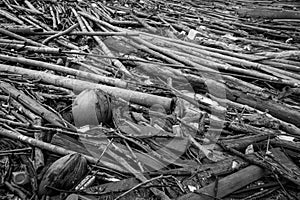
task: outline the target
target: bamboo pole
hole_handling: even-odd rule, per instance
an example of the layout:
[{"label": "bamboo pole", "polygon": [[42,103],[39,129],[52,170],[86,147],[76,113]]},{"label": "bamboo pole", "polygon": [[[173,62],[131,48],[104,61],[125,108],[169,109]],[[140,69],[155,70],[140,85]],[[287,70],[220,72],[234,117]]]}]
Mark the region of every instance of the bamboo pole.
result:
[{"label": "bamboo pole", "polygon": [[0,28],[0,33],[16,39],[24,41],[27,43],[32,45],[42,47],[47,45],[44,45],[40,43],[36,42],[32,40],[19,35],[6,30],[2,28]]},{"label": "bamboo pole", "polygon": [[0,9],[0,15],[18,24],[23,25],[24,25],[24,22],[18,18],[14,15],[4,10]]},{"label": "bamboo pole", "polygon": [[[250,69],[259,69],[278,77],[282,79],[280,81],[275,77],[275,79],[270,81],[277,80],[284,84],[298,87],[299,83],[298,76],[283,70],[276,69],[270,66],[257,63],[250,61],[245,59],[245,55],[240,58],[236,55],[242,56],[240,54],[234,53],[228,51],[215,49],[213,48],[178,40],[152,34],[142,32],[138,32],[142,35],[146,36],[143,38],[151,38],[151,41],[155,43],[160,39],[160,43],[163,43],[179,48],[189,49],[190,52],[195,51],[203,54],[209,56],[217,58],[222,60],[226,60],[230,64],[240,65],[240,66],[249,68]],[[162,53],[178,61],[187,65],[192,66],[198,69],[203,69],[207,70],[207,68],[199,64],[184,58],[183,56],[175,55],[169,51],[162,50],[160,47],[140,38],[136,37],[129,37],[132,39],[139,43],[140,43],[152,49]],[[123,29],[119,28],[101,20],[89,14],[80,11],[79,14],[103,26],[105,26],[115,31],[123,31]],[[223,55],[227,53],[230,55]]]},{"label": "bamboo pole", "polygon": [[[6,137],[23,142],[38,148],[46,150],[50,152],[55,153],[61,155],[66,155],[76,153],[78,153],[74,151],[68,150],[64,148],[51,144],[20,134],[12,131],[1,128],[0,129],[0,135]],[[98,162],[98,159],[94,157],[86,155],[83,155],[90,163],[104,166],[109,168],[115,170],[122,172],[126,172],[125,170],[117,165],[104,161]]]},{"label": "bamboo pole", "polygon": [[18,44],[17,40],[16,42],[9,42],[11,43],[2,42],[0,39],[0,47],[2,48],[9,49],[13,49],[23,51],[29,51],[39,53],[56,54],[60,54],[62,50],[60,48],[48,47],[43,47],[31,46],[27,46],[25,43],[21,44],[22,43]]},{"label": "bamboo pole", "polygon": [[[73,31],[64,35],[70,35],[87,36],[126,36],[124,37],[131,36],[139,36],[139,33],[131,31],[113,32],[106,32],[96,31],[92,32],[82,31]],[[33,32],[29,32],[25,34],[30,35],[53,35],[63,33],[60,31],[51,31],[35,32],[31,31]],[[13,32],[15,31],[10,31]]]},{"label": "bamboo pole", "polygon": [[[274,75],[282,79],[282,83],[294,86],[298,86],[299,84],[300,76],[296,74],[275,68],[271,66],[250,61],[254,59],[251,56],[251,55],[245,55],[237,53],[233,53],[228,51],[216,49],[195,44],[179,40],[171,39],[160,36],[152,35],[150,36],[149,34],[140,32],[141,36],[145,35],[146,37],[141,37],[151,41],[157,45],[166,45],[170,48],[171,47],[190,52],[202,54],[205,56],[210,56],[225,61],[230,64],[239,65],[242,67],[246,67],[249,69],[261,70]],[[250,57],[246,60],[247,56]],[[260,55],[259,58],[263,58]],[[275,76],[274,78],[278,80]]]},{"label": "bamboo pole", "polygon": [[174,103],[172,99],[144,93],[114,87],[98,84],[80,80],[68,78],[51,74],[44,72],[27,69],[8,65],[0,64],[0,71],[20,74],[32,79],[37,79],[43,82],[54,85],[71,89],[77,92],[80,92],[86,89],[99,89],[109,94],[123,99],[130,102],[145,106],[150,107],[156,104],[160,105],[167,111],[171,111]]},{"label": "bamboo pole", "polygon": [[122,80],[108,77],[95,74],[82,71],[73,69],[58,65],[44,62],[25,58],[19,57],[8,56],[6,55],[0,54],[0,60],[2,60],[19,63],[30,66],[38,67],[42,67],[48,69],[65,73],[90,80],[99,82],[123,88],[127,88],[127,82],[123,81]]},{"label": "bamboo pole", "polygon": [[55,38],[57,38],[64,35],[69,33],[78,27],[78,24],[75,24],[71,26],[65,30],[56,34],[52,35],[44,40],[44,41],[41,43],[46,44]]},{"label": "bamboo pole", "polygon": [[[101,39],[97,36],[93,36],[93,37],[100,47],[105,54],[109,56],[113,57],[114,55],[110,50],[105,44],[105,43],[101,41]],[[134,77],[131,74],[121,62],[117,59],[112,59],[112,63],[117,67],[119,68],[119,70],[125,74],[130,77]],[[88,30],[88,31],[93,32],[94,32],[94,31],[85,20],[84,18],[83,18],[86,23],[85,24]]]},{"label": "bamboo pole", "polygon": [[2,91],[9,95],[19,102],[33,112],[45,119],[49,122],[60,127],[63,126],[62,120],[55,114],[45,108],[33,99],[30,97],[21,92],[11,85],[5,82],[0,81],[0,87]]}]

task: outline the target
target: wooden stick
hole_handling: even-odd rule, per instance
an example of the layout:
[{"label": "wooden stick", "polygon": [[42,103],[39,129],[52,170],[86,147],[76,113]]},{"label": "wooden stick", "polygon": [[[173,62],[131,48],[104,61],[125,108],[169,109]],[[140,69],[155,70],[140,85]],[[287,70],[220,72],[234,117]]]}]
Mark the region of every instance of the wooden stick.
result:
[{"label": "wooden stick", "polygon": [[39,53],[55,54],[59,54],[61,53],[61,49],[59,48],[48,47],[44,47],[28,46],[23,43],[18,44],[17,40],[16,42],[13,41],[8,43],[2,42],[0,39],[0,47],[7,49],[13,49],[23,51],[29,51]]},{"label": "wooden stick", "polygon": [[[297,76],[283,70],[279,70],[266,65],[264,65],[236,57],[224,55],[220,53],[215,53],[219,51],[228,53],[231,55],[232,52],[221,50],[216,49],[195,44],[179,40],[172,39],[147,33],[141,32],[139,33],[149,37],[159,39],[164,41],[161,41],[169,45],[176,46],[180,48],[186,48],[188,47],[193,49],[193,51],[197,51],[200,53],[204,53],[204,55],[212,56],[218,58],[229,61],[233,62],[233,64],[238,64],[243,67],[247,67],[253,69],[259,69],[265,71],[281,78],[284,78],[279,82],[289,85],[296,86],[300,85],[299,81],[291,78]],[[186,59],[182,56],[175,55],[171,52],[161,48],[151,43],[140,38],[134,37],[130,37],[137,42],[145,45],[150,48],[166,55],[170,57],[187,65],[195,67],[196,69],[200,69],[207,70],[207,68],[201,65],[190,60]],[[115,31],[123,31],[124,29],[119,28],[101,20],[84,12],[79,11],[79,14],[103,26],[105,26]],[[274,76],[274,81],[277,80],[280,81],[275,77]],[[151,40],[154,41],[156,40]],[[236,54],[238,53],[233,53]]]},{"label": "wooden stick", "polygon": [[17,40],[3,39],[1,37],[0,41],[1,43],[14,44],[21,44],[25,45],[25,42],[23,41]]},{"label": "wooden stick", "polygon": [[28,0],[24,0],[24,3],[32,10],[36,12],[41,12],[35,8]]},{"label": "wooden stick", "polygon": [[69,33],[73,30],[78,27],[78,24],[75,24],[71,26],[65,30],[49,37],[45,39],[45,40],[41,43],[46,44],[53,39],[58,37]]},{"label": "wooden stick", "polygon": [[[89,36],[126,36],[124,37],[131,36],[139,36],[139,33],[131,31],[113,32],[106,32],[96,31],[92,32],[82,31],[74,31],[67,34],[65,35],[72,35]],[[32,32],[34,31],[25,34],[32,35],[52,35],[57,34],[62,32],[59,31],[52,31],[36,32]]]},{"label": "wooden stick", "polygon": [[99,75],[82,71],[73,69],[58,65],[30,59],[28,59],[20,57],[16,57],[8,56],[0,54],[0,60],[4,60],[14,62],[20,63],[26,65],[37,67],[41,67],[52,70],[62,72],[90,80],[91,80],[119,87],[124,88],[128,87],[127,86],[127,82],[123,81],[119,79],[112,78]]},{"label": "wooden stick", "polygon": [[[254,59],[249,55],[245,55],[238,53],[233,53],[228,51],[216,49],[182,41],[163,37],[161,36],[151,35],[147,33],[140,32],[143,39],[151,40],[154,44],[166,45],[180,49],[184,49],[188,52],[193,52],[193,54],[198,53],[207,56],[209,56],[223,60],[230,64],[239,65],[242,67],[246,67],[250,69],[261,70],[274,75],[273,78],[275,80],[279,80],[275,76],[288,80],[290,80],[295,83],[291,85],[299,85],[300,76],[289,72],[271,67],[271,66],[258,63],[249,60]],[[263,56],[259,56],[260,58]]]},{"label": "wooden stick", "polygon": [[277,53],[279,52],[267,52],[259,53],[259,55],[261,55],[265,56],[269,58],[288,58],[299,57],[300,55],[300,50],[292,50],[288,51],[284,51]]},{"label": "wooden stick", "polygon": [[12,14],[4,10],[0,9],[0,15],[7,18],[8,19],[15,22],[16,23],[21,25],[25,25],[23,24],[25,23]]},{"label": "wooden stick", "polygon": [[[127,162],[124,158],[118,155],[111,151],[110,154],[113,158],[119,162],[122,166],[130,172],[138,179],[142,182],[148,182],[148,180],[142,173],[138,171],[130,165]],[[170,200],[170,198],[162,191],[156,188],[150,188],[151,192],[156,196],[160,198],[158,199],[165,200]]]},{"label": "wooden stick", "polygon": [[88,32],[87,28],[85,26],[84,22],[82,20],[80,14],[79,16],[77,12],[72,6],[71,10],[75,16],[79,25],[80,29],[83,31]]},{"label": "wooden stick", "polygon": [[241,104],[245,104],[249,106],[257,109],[263,112],[267,111],[273,116],[283,121],[293,124],[299,128],[300,128],[300,123],[299,125],[300,117],[300,113],[296,110],[291,108],[285,104],[276,102],[276,101],[268,99],[266,100],[263,99],[253,95],[243,93],[243,92],[237,90],[226,88],[226,96],[229,100],[240,103]]},{"label": "wooden stick", "polygon": [[[61,155],[66,155],[76,153],[78,153],[74,151],[68,150],[64,148],[48,143],[29,137],[23,135],[6,129],[0,128],[0,135],[6,137],[16,140],[21,141],[28,144],[48,151],[54,153]],[[83,155],[90,163],[99,165],[100,166],[104,166],[114,170],[116,170],[120,172],[126,172],[125,170],[117,165],[112,164],[108,162],[102,160],[99,163],[97,158],[91,156]]]},{"label": "wooden stick", "polygon": [[239,9],[237,14],[243,17],[259,18],[272,19],[300,19],[300,15],[298,11],[286,11],[288,10],[279,11],[268,9],[259,8],[251,9],[245,8],[247,9]]},{"label": "wooden stick", "polygon": [[[114,56],[114,55],[110,50],[101,40],[98,36],[93,36],[93,37],[100,47],[105,54],[109,56]],[[131,73],[127,70],[125,66],[117,59],[112,59],[112,63],[117,67],[125,74],[130,77],[132,77]],[[88,23],[85,23],[85,24],[87,28],[90,32],[94,32],[94,30],[90,27]]]},{"label": "wooden stick", "polygon": [[24,41],[29,44],[33,45],[34,46],[40,46],[38,47],[46,46],[42,44],[34,41],[30,39],[24,37],[11,32],[6,30],[2,28],[0,28],[0,33],[16,39]]},{"label": "wooden stick", "polygon": [[113,200],[117,200],[123,197],[133,191],[140,187],[149,183],[150,182],[163,178],[163,175],[159,175],[161,176],[155,177],[144,182],[140,183],[129,189],[125,192],[120,195]]},{"label": "wooden stick", "polygon": [[172,99],[144,93],[113,87],[108,86],[89,82],[75,79],[68,78],[47,73],[39,71],[31,70],[12,66],[8,65],[0,64],[0,71],[12,73],[22,74],[23,75],[30,78],[40,80],[43,82],[61,87],[72,89],[77,92],[80,92],[86,89],[99,89],[113,96],[118,97],[130,102],[145,106],[150,107],[156,104],[160,105],[167,111],[172,110],[174,103]]},{"label": "wooden stick", "polygon": [[41,11],[29,9],[22,6],[15,5],[11,5],[12,7],[18,10],[21,10],[32,14],[43,15],[43,13],[39,12]]},{"label": "wooden stick", "polygon": [[152,27],[148,24],[147,23],[147,22],[140,18],[134,15],[134,11],[133,13],[132,11],[131,16],[136,20],[149,31],[152,33],[156,33],[157,31],[157,29],[153,27]]},{"label": "wooden stick", "polygon": [[5,82],[0,81],[0,87],[2,90],[4,92],[12,97],[30,110],[43,118],[49,122],[55,125],[62,127],[63,125],[62,120],[55,114],[45,108],[33,99],[21,92],[11,85]]},{"label": "wooden stick", "polygon": [[[69,129],[65,127],[55,128],[45,127],[32,124],[19,122],[14,121],[6,119],[0,118],[0,122],[3,123],[4,123],[10,126],[22,127],[28,129],[33,129],[47,132],[48,131],[70,135],[77,136],[81,136],[88,137],[87,134],[85,134],[81,132],[74,132],[66,130],[67,129]],[[66,129],[63,129],[64,128]]]}]

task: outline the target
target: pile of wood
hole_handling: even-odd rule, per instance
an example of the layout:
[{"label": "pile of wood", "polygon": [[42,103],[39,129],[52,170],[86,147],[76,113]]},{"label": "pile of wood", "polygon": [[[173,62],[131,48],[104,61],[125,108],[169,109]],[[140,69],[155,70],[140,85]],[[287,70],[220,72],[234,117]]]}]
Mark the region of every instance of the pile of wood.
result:
[{"label": "pile of wood", "polygon": [[165,1],[145,0],[134,1],[50,0],[1,0],[0,5],[0,172],[0,199],[164,199],[193,200],[204,199],[300,199],[300,173],[300,3],[295,0],[260,1],[256,0],[207,0],[187,1],[169,0]]}]

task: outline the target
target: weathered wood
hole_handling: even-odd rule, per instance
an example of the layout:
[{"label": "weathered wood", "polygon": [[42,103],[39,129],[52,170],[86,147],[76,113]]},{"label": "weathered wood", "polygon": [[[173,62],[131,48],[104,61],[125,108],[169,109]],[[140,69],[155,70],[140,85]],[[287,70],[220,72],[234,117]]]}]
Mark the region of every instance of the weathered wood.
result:
[{"label": "weathered wood", "polygon": [[285,149],[289,149],[293,151],[295,151],[299,153],[300,153],[300,143],[298,142],[299,143],[288,141],[277,139],[273,139],[271,140],[270,141],[271,145],[275,146],[276,147],[280,147]]},{"label": "weathered wood", "polygon": [[270,19],[300,19],[300,13],[296,11],[280,11],[269,9],[256,8],[254,9],[242,9],[238,10],[238,14],[243,17],[261,18]]},{"label": "weathered wood", "polygon": [[60,72],[62,72],[89,80],[103,83],[123,88],[127,88],[127,82],[119,79],[107,77],[91,73],[69,68],[63,66],[45,62],[35,60],[22,57],[16,57],[0,54],[0,60],[2,60],[19,63],[30,66],[37,67],[41,67],[52,70]]},{"label": "weathered wood", "polygon": [[277,165],[280,169],[281,173],[284,174],[285,177],[289,177],[289,180],[293,181],[295,184],[300,185],[300,169],[284,152],[279,148],[274,148],[270,150],[272,153],[272,158],[270,158],[274,161],[273,165]]},{"label": "weathered wood", "polygon": [[[300,5],[296,0],[285,1],[253,0],[223,1],[219,0],[191,1],[166,1],[157,5],[157,1],[118,1],[0,0],[0,81],[10,84],[59,117],[65,126],[58,127],[43,119],[4,89],[0,95],[0,142],[3,165],[0,170],[4,175],[17,170],[29,171],[31,185],[13,185],[8,175],[5,184],[7,190],[4,195],[14,198],[39,199],[34,196],[40,183],[37,179],[41,175],[39,169],[34,169],[32,161],[41,161],[37,147],[47,154],[45,164],[50,164],[59,156],[76,152],[84,155],[89,161],[91,180],[67,191],[59,191],[61,199],[69,193],[74,193],[66,199],[140,199],[175,199],[182,195],[179,199],[223,199],[240,197],[245,199],[270,199],[273,195],[283,196],[296,195],[299,184],[299,175],[300,93],[300,71],[300,38],[299,19],[293,17]],[[85,89],[101,90],[112,98],[113,117],[110,122],[76,128],[78,118],[71,114],[75,96]],[[122,181],[98,186],[108,178],[116,178]],[[38,140],[40,132],[46,135],[48,143]],[[241,17],[242,9],[249,9],[250,13]],[[243,18],[258,14],[259,19]],[[256,182],[263,175],[262,168],[268,175]],[[92,190],[81,191],[82,185]],[[30,145],[30,150],[18,144]],[[27,167],[14,168],[20,164]],[[194,13],[201,13],[200,18]],[[43,166],[42,173],[48,166]],[[270,13],[260,13],[266,10]],[[101,97],[98,102],[101,106]]]},{"label": "weathered wood", "polygon": [[[243,187],[261,178],[264,174],[264,170],[261,168],[257,166],[253,165],[251,165],[237,172],[223,178],[218,181],[218,189],[216,197],[218,198],[222,198]],[[212,200],[214,199],[215,187],[216,182],[214,182],[198,190],[194,193],[190,193],[177,198],[177,200]]]},{"label": "weathered wood", "polygon": [[[98,44],[101,48],[103,52],[107,55],[111,57],[114,57],[114,55],[111,51],[106,45],[98,36],[93,36],[93,37]],[[112,59],[112,63],[117,67],[118,67],[120,71],[129,77],[133,77],[132,75],[122,63],[117,59]],[[88,31],[93,32],[95,32],[94,31],[91,26],[87,23],[84,18],[83,17],[83,21],[86,22],[85,24],[86,27]]]},{"label": "weathered wood", "polygon": [[[56,154],[63,155],[78,153],[75,151],[68,150],[64,148],[50,144],[36,139],[22,135],[22,134],[11,131],[6,129],[0,128],[0,134],[1,136],[10,138],[16,140],[21,141],[25,143],[41,149],[43,149]],[[99,162],[97,158],[91,156],[85,155],[84,156],[90,163],[99,165],[100,166],[104,166],[114,170],[122,172],[126,172],[127,171],[123,168],[117,165],[115,165],[111,163],[103,161]]]},{"label": "weathered wood", "polygon": [[7,83],[3,82],[0,82],[0,87],[2,90],[3,91],[12,97],[16,100],[21,103],[30,110],[46,120],[51,123],[58,126],[63,126],[63,122],[62,121],[57,115],[50,111],[45,108],[33,99],[30,97],[21,92],[11,85]]},{"label": "weathered wood", "polygon": [[25,37],[19,35],[11,32],[2,28],[0,28],[0,33],[16,39],[21,40],[27,43],[32,45],[42,47],[44,47],[47,46],[40,43],[34,41]]},{"label": "weathered wood", "polygon": [[158,104],[162,106],[166,111],[171,111],[174,103],[172,99],[164,97],[143,93],[114,87],[93,83],[75,79],[68,78],[47,73],[40,71],[31,70],[13,66],[0,64],[0,71],[20,74],[24,75],[29,78],[39,80],[46,83],[52,84],[57,86],[62,87],[68,88],[73,90],[76,92],[80,92],[86,89],[99,89],[113,96],[118,97],[131,102],[149,107],[154,106],[152,105]]},{"label": "weathered wood", "polygon": [[[264,134],[258,134],[251,136],[247,136],[239,138],[224,140],[222,140],[226,146],[237,149],[243,151],[248,147],[246,146],[264,141],[265,141],[269,138],[272,138],[276,136],[266,133]],[[251,126],[247,126],[248,129]],[[249,131],[251,131],[250,129]]]},{"label": "weathered wood", "polygon": [[250,106],[264,112],[267,111],[273,116],[283,121],[293,124],[298,127],[300,128],[300,123],[299,125],[300,117],[300,112],[287,106],[283,103],[279,103],[271,99],[265,99],[267,100],[262,99],[259,97],[254,95],[246,94],[240,91],[232,89],[227,89],[226,93],[227,95],[226,96],[229,100]]},{"label": "weathered wood", "polygon": [[274,160],[273,156],[268,157],[268,153],[264,158],[256,154],[252,154],[246,155],[232,148],[228,147],[222,142],[217,141],[219,142],[218,143],[223,149],[228,151],[242,158],[252,164],[254,164],[272,172],[294,183],[299,186],[300,186],[300,179],[297,174],[297,172],[292,172],[290,173],[281,163],[277,161],[281,159],[284,160],[288,160],[287,158],[283,158],[286,156],[282,154],[277,153],[280,158]]},{"label": "weathered wood", "polygon": [[138,184],[139,184],[139,181],[135,178],[130,178],[115,182],[114,182],[103,184],[90,188],[87,189],[86,192],[100,191],[103,193],[107,193],[107,195],[111,195],[111,193],[118,192],[120,192],[131,189],[133,187]]}]

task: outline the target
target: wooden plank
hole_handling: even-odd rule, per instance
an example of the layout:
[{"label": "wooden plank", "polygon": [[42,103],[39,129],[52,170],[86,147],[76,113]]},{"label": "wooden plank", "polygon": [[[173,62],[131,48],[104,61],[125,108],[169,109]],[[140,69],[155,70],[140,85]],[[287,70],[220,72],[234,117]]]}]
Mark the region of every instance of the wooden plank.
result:
[{"label": "wooden plank", "polygon": [[[223,178],[218,181],[218,189],[216,197],[218,198],[222,198],[247,185],[261,178],[264,174],[264,170],[261,168],[257,166],[253,165],[251,165],[235,173],[230,175]],[[197,189],[197,193],[190,193],[182,196],[177,199],[178,200],[211,200],[215,199],[213,198],[215,191],[215,186],[216,182],[214,182],[210,184],[198,190]],[[208,195],[203,195],[206,194]]]}]

